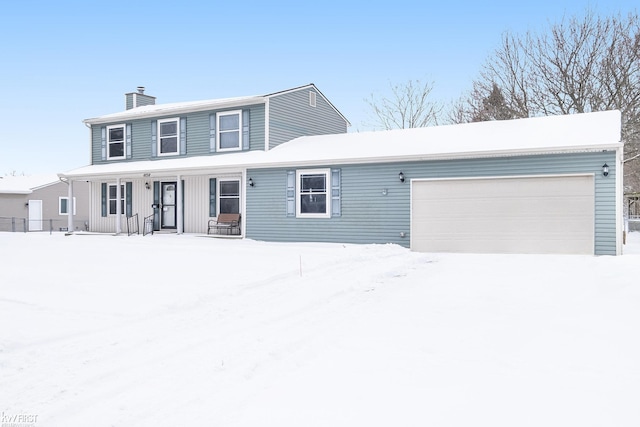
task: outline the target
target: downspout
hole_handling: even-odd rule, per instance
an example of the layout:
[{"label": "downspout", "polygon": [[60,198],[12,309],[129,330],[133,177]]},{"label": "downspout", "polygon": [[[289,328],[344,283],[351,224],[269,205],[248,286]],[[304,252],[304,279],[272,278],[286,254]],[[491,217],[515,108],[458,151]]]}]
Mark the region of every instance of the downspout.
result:
[{"label": "downspout", "polygon": [[269,111],[270,103],[270,98],[266,98],[265,103],[265,146],[264,151],[269,151],[270,139],[270,115]]},{"label": "downspout", "polygon": [[176,193],[176,200],[175,202],[177,210],[176,220],[177,224],[177,228],[176,230],[178,235],[183,234],[184,231],[183,226],[183,220],[184,216],[183,211],[183,201],[182,176],[177,174]]},{"label": "downspout", "polygon": [[615,177],[616,181],[615,186],[616,184],[616,255],[623,255],[623,234],[625,226],[624,222],[623,213],[624,193],[624,175],[623,171],[624,165],[623,152],[623,148],[619,147],[616,150],[616,173]]},{"label": "downspout", "polygon": [[74,214],[73,214],[75,206],[73,200],[73,181],[66,179],[66,180],[59,176],[60,181],[68,185],[68,191],[67,212],[68,216],[67,233],[64,235],[69,235],[73,234],[74,230],[73,224],[74,222]]},{"label": "downspout", "polygon": [[116,219],[115,217],[116,235],[121,234],[122,230],[121,225],[122,205],[121,201],[122,197],[121,186],[121,178],[117,176],[116,181]]},{"label": "downspout", "polygon": [[247,211],[246,207],[247,193],[249,191],[249,187],[247,184],[247,169],[243,167],[242,173],[241,184],[242,182],[241,189],[241,194],[240,211],[241,215],[240,228],[240,232],[243,239],[246,237],[246,227]]},{"label": "downspout", "polygon": [[92,144],[92,125],[85,122],[83,122],[88,129],[89,131],[89,138],[91,150],[90,148],[89,152],[90,157],[89,159],[89,163],[87,163],[93,165],[92,156],[92,151],[93,153]]}]

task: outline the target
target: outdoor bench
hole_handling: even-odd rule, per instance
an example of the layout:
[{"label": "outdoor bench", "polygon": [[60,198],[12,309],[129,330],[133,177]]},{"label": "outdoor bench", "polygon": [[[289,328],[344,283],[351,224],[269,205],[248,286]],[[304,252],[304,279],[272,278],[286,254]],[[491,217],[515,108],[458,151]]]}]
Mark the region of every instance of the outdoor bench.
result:
[{"label": "outdoor bench", "polygon": [[213,233],[217,234],[236,235],[240,235],[240,214],[234,214],[224,213],[218,215],[217,219],[212,219],[208,221],[208,227],[207,234],[211,234]]}]

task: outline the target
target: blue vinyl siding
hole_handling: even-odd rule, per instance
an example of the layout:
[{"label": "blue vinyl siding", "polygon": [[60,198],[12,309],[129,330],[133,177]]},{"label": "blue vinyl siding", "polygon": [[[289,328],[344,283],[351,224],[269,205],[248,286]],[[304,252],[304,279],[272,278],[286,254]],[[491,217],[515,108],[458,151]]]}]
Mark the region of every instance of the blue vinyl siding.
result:
[{"label": "blue vinyl siding", "polygon": [[319,92],[316,96],[316,107],[310,107],[309,102],[309,91],[316,91],[312,88],[303,88],[296,91],[289,92],[269,98],[269,127],[270,131],[269,140],[271,148],[300,136],[329,134],[346,133],[347,125],[345,121],[324,98]]},{"label": "blue vinyl siding", "polygon": [[[210,155],[215,154],[210,152],[209,114],[219,112],[215,110],[178,115],[170,115],[138,120],[125,121],[131,123],[131,158],[126,161],[137,161],[153,159],[151,148],[151,122],[158,119],[175,117],[186,118],[186,138],[187,142],[185,155],[176,157]],[[249,150],[264,150],[265,136],[265,108],[263,104],[242,107],[250,110],[250,123],[249,130],[250,139]],[[101,152],[101,126],[109,126],[108,125],[93,125],[91,129],[92,141],[92,164],[108,163],[102,159]],[[160,157],[164,159],[173,158],[172,156]],[[123,120],[116,123],[125,123]],[[230,108],[234,110],[239,108]]]},{"label": "blue vinyl siding", "polygon": [[[304,219],[287,216],[286,200],[287,176],[287,169],[256,169],[246,172],[256,183],[255,187],[247,188],[246,219],[246,236],[253,239],[275,241],[310,241],[356,243],[393,243],[408,247],[410,243],[410,179],[526,175],[594,173],[595,177],[595,255],[616,255],[615,166],[615,152],[584,153],[496,158],[353,165],[327,165],[318,167],[341,168],[341,216],[328,219]],[[602,177],[601,167],[606,161],[610,166],[610,177]],[[401,170],[407,179],[402,184],[397,176]],[[383,189],[387,189],[387,196],[383,195]],[[405,233],[405,238],[400,237],[401,232]]]}]

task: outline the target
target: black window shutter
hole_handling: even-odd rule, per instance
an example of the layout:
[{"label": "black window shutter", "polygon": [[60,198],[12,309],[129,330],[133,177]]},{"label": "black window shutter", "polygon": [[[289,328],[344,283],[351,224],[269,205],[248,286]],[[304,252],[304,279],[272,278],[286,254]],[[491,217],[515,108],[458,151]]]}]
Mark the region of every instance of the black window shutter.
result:
[{"label": "black window shutter", "polygon": [[106,218],[107,214],[107,184],[102,182],[101,187],[101,216]]},{"label": "black window shutter", "polygon": [[133,214],[132,213],[132,182],[126,182],[125,185],[125,208],[126,216],[130,218]]},{"label": "black window shutter", "polygon": [[153,210],[153,227],[154,231],[160,230],[160,181],[153,181],[153,193],[154,201],[153,203],[155,207]]},{"label": "black window shutter", "polygon": [[209,186],[209,190],[210,194],[209,195],[210,199],[209,208],[209,216],[212,217],[216,217],[217,215],[216,202],[216,195],[217,183],[215,178],[210,178]]}]

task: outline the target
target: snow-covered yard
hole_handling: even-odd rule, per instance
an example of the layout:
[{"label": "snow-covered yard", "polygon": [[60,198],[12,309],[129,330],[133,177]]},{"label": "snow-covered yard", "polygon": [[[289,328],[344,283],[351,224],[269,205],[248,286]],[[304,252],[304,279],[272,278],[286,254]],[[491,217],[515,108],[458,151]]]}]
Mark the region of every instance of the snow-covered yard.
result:
[{"label": "snow-covered yard", "polygon": [[3,424],[18,415],[32,416],[23,426],[410,426],[640,426],[640,233],[630,233],[623,257],[499,255],[421,254],[392,245],[288,244],[169,235],[128,237],[1,233],[0,240],[0,408]]}]

